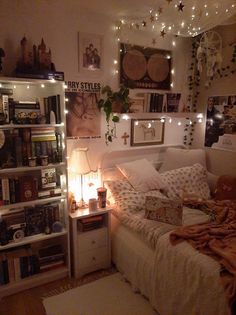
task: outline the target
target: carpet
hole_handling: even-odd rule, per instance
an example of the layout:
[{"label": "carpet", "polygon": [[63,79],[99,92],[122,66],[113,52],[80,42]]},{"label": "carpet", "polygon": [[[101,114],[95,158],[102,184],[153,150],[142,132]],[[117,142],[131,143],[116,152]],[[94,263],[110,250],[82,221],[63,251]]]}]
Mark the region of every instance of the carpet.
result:
[{"label": "carpet", "polygon": [[158,315],[153,309],[149,303],[148,300],[138,293],[133,292],[129,283],[125,281],[119,273],[114,274],[65,292],[61,294],[44,299],[43,302],[47,315]]}]

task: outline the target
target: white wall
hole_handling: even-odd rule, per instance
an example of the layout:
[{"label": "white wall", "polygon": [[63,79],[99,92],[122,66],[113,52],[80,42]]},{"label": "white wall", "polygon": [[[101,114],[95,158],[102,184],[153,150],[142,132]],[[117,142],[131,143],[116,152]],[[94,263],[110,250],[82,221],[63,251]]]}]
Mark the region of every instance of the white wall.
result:
[{"label": "white wall", "polygon": [[[118,88],[118,75],[114,75],[114,59],[119,59],[119,54],[118,43],[115,38],[114,21],[110,20],[108,16],[96,14],[79,7],[78,1],[68,0],[43,0],[39,1],[31,0],[1,0],[0,5],[0,19],[1,23],[0,34],[0,47],[3,47],[6,53],[6,58],[4,58],[4,65],[3,74],[10,75],[14,69],[18,57],[20,46],[20,41],[24,35],[33,44],[39,44],[43,36],[47,47],[51,47],[52,53],[52,58],[58,71],[64,71],[65,75],[65,80],[99,82],[110,85],[114,88]],[[78,70],[78,32],[83,32],[99,34],[104,36],[104,69],[102,75],[80,73]],[[175,71],[173,91],[182,92],[185,98],[187,93],[186,88],[186,73],[188,65],[188,58],[190,39],[174,38],[177,44],[177,47],[172,47],[172,36],[167,36],[163,39],[158,33],[156,36],[157,41],[156,48],[160,48],[173,50],[173,67]],[[123,121],[117,125],[117,138],[113,143],[108,146],[105,145],[104,136],[100,139],[82,140],[68,140],[68,153],[70,154],[72,149],[77,146],[88,146],[90,160],[93,168],[96,168],[98,161],[105,151],[129,148],[129,144],[124,146],[123,141],[120,137],[125,131],[130,135],[130,120],[128,121]],[[134,31],[131,33],[125,32],[122,39],[138,45],[151,46],[152,39],[155,34],[148,34],[143,31]],[[184,121],[181,127],[177,127],[178,120],[174,120],[173,124],[166,124],[165,143],[182,143],[183,137],[183,129]],[[103,125],[102,136],[104,133],[105,124],[103,118],[102,127]],[[133,96],[141,90],[132,91]]]}]

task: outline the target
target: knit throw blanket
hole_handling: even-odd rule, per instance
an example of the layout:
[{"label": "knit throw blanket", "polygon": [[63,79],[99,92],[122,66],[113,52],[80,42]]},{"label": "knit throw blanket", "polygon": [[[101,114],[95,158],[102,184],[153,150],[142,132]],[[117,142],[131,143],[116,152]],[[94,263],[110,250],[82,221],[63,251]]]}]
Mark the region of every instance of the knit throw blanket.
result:
[{"label": "knit throw blanket", "polygon": [[236,314],[236,201],[205,201],[201,202],[185,202],[186,206],[197,208],[211,215],[212,221],[213,222],[181,227],[177,229],[170,234],[170,240],[173,245],[175,245],[181,242],[186,241],[201,253],[208,255],[219,262],[222,266],[220,273],[221,279],[232,314]]}]

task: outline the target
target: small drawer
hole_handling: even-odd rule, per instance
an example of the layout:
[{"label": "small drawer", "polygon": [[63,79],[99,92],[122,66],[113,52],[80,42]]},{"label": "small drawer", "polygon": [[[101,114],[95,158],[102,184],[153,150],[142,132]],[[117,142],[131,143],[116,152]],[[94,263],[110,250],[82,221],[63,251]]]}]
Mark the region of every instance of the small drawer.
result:
[{"label": "small drawer", "polygon": [[82,254],[78,254],[79,269],[83,270],[84,269],[88,269],[88,270],[93,268],[93,266],[99,266],[99,264],[102,264],[108,260],[108,248],[106,247],[100,247],[100,248],[92,250],[85,252]]},{"label": "small drawer", "polygon": [[105,227],[103,228],[97,229],[90,231],[82,233],[79,233],[77,238],[78,244],[78,250],[80,253],[86,251],[105,246],[107,246],[108,236],[108,232],[107,227]]}]

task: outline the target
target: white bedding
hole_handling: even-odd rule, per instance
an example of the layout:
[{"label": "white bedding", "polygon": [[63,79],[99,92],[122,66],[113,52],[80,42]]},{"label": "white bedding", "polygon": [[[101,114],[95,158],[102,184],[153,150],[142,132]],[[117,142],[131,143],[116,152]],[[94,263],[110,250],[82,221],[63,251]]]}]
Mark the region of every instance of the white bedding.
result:
[{"label": "white bedding", "polygon": [[[152,305],[161,315],[228,315],[229,311],[219,276],[219,264],[211,258],[198,252],[185,242],[175,246],[172,246],[169,241],[169,232],[159,235],[155,251],[151,246],[146,243],[140,235],[121,224],[113,216],[113,222],[116,221],[116,229],[113,223],[112,251],[112,258],[117,267],[131,283],[135,289],[139,289],[141,293],[148,297]],[[207,219],[207,215],[198,210],[184,208],[184,224],[191,224],[203,222]],[[177,227],[173,226],[173,229]]]}]

